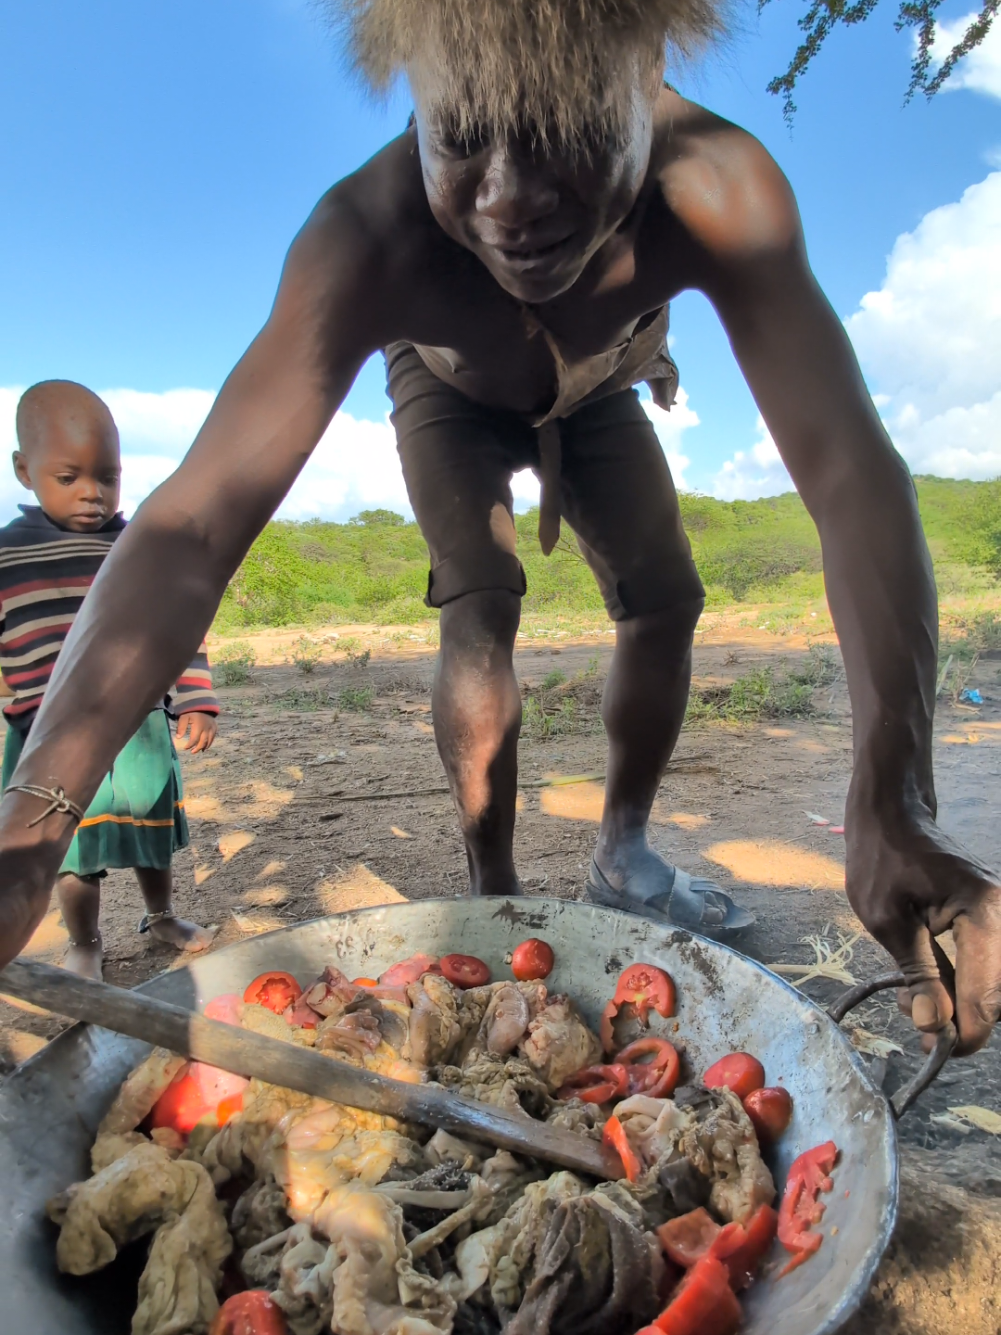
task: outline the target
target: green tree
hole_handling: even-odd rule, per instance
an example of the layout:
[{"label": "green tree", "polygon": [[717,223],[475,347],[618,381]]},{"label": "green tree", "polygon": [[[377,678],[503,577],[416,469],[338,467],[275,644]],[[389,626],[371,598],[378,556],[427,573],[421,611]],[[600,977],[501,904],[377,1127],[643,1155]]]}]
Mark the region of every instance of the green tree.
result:
[{"label": "green tree", "polygon": [[[997,15],[1000,0],[982,0],[980,12],[973,17],[964,34],[938,68],[933,70],[932,49],[936,32],[936,17],[943,0],[899,0],[896,26],[898,31],[916,30],[918,40],[905,101],[920,91],[930,98],[942,87],[960,60],[984,41]],[[776,76],[768,85],[768,91],[783,98],[785,118],[790,121],[796,110],[793,94],[796,85],[833,30],[839,25],[854,26],[866,20],[874,11],[879,0],[808,0],[807,13],[798,21],[804,37],[784,74]],[[758,0],[759,13],[772,0]]]}]

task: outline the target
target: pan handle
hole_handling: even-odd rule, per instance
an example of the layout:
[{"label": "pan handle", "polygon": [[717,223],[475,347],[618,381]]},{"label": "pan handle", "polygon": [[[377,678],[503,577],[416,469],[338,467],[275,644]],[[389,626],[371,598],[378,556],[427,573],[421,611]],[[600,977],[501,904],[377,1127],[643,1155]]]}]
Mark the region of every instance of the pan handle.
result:
[{"label": "pan handle", "polygon": [[[916,1075],[889,1100],[894,1117],[899,1120],[934,1081],[954,1051],[958,1038],[956,1026],[950,1021],[937,1033],[935,1046]],[[830,1007],[828,1014],[835,1023],[840,1024],[851,1010],[878,991],[905,986],[906,981],[902,973],[888,973],[851,987]]]}]

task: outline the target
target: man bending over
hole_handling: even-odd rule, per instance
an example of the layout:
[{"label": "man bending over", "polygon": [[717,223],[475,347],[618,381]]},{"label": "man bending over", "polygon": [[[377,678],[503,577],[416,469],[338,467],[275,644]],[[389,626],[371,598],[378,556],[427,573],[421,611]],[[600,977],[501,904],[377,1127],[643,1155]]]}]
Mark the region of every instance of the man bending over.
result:
[{"label": "man bending over", "polygon": [[[563,518],[577,534],[616,625],[616,647],[602,708],[610,746],[605,809],[588,883],[594,899],[704,931],[729,930],[750,920],[724,894],[670,866],[647,845],[648,813],[683,720],[701,592],[664,455],[631,387],[646,379],[666,406],[677,379],[665,347],[668,302],[681,291],[699,289],[713,303],[768,427],[820,533],[830,607],[839,633],[853,707],[855,763],[846,816],[848,896],[865,924],[896,957],[910,985],[902,997],[920,1030],[936,1031],[956,1012],[964,1052],[985,1043],[1001,1004],[1001,890],[996,879],[936,829],[931,750],[937,640],[936,594],[911,480],[870,402],[845,332],[810,273],[794,198],[780,170],[754,138],[663,86],[664,46],[687,47],[717,27],[711,0],[342,0],[358,64],[377,86],[405,73],[416,105],[411,127],[323,198],[292,245],[269,321],[230,376],[182,467],[145,502],[104,567],[72,631],[14,779],[56,790],[85,807],[127,737],[198,648],[232,573],[301,470],[368,356],[383,348],[407,487],[432,556],[428,601],[441,609],[441,653],[433,698],[436,733],[466,841],[473,894],[518,893],[512,850],[520,700],[511,660],[525,580],[515,552],[509,476],[527,463],[542,479],[540,539],[550,551]],[[19,950],[45,910],[53,877],[72,833],[72,812],[56,811],[31,828],[46,799],[11,791],[0,809],[0,960]],[[933,937],[952,926],[959,954],[955,980]]]}]

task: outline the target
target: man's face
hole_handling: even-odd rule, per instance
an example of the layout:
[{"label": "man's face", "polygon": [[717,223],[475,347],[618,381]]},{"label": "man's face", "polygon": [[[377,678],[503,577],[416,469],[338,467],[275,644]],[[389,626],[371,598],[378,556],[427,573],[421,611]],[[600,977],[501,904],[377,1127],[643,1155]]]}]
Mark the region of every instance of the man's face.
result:
[{"label": "man's face", "polygon": [[655,92],[646,80],[625,92],[630,105],[623,132],[613,138],[584,135],[585,152],[538,145],[529,129],[498,142],[482,137],[462,141],[439,115],[427,115],[418,104],[416,115],[421,160],[427,195],[433,214],[447,234],[478,256],[501,287],[518,299],[533,304],[552,300],[572,286],[593,256],[630,212],[642,187],[649,161]]},{"label": "man's face", "polygon": [[16,450],[13,457],[16,474],[23,485],[34,492],[40,506],[49,518],[70,531],[84,533],[98,531],[118,510],[121,472],[118,437],[113,425],[75,415],[50,420],[28,452]]}]

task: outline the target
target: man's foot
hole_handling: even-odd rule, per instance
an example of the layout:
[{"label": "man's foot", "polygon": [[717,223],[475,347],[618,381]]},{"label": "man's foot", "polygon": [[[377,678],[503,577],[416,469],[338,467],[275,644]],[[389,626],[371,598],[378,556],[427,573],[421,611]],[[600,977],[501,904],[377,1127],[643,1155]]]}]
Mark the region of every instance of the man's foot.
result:
[{"label": "man's foot", "polygon": [[71,941],[62,965],[66,970],[84,978],[99,982],[103,981],[103,947],[100,935],[92,940],[81,944]]},{"label": "man's foot", "polygon": [[172,946],[178,950],[190,953],[200,953],[210,946],[218,932],[218,928],[205,928],[186,920],[170,915],[161,917],[152,914],[145,917],[140,925],[140,932],[147,931],[156,942]]},{"label": "man's foot", "polygon": [[747,929],[755,923],[754,915],[737,906],[712,880],[696,878],[669,863],[651,849],[643,848],[631,856],[625,870],[607,864],[599,866],[596,853],[592,861],[586,884],[588,895],[593,902],[642,915],[652,920],[709,935],[727,935]]}]

